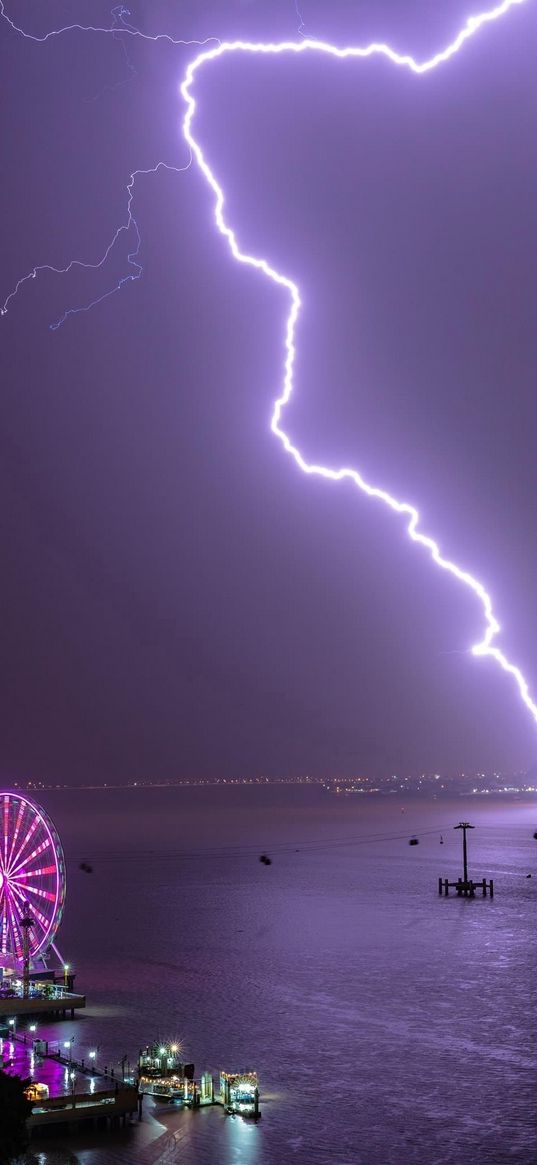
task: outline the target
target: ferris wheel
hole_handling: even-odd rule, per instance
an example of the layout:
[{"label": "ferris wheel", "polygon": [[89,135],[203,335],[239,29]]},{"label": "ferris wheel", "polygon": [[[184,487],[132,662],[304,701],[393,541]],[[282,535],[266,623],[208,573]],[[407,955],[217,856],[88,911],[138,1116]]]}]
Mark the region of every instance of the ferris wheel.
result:
[{"label": "ferris wheel", "polygon": [[66,887],[64,855],[58,834],[48,815],[28,796],[12,792],[1,792],[0,797],[0,964],[8,959],[21,960],[23,956],[23,935],[22,918],[29,915],[32,921],[29,927],[29,955],[32,960],[39,956],[43,958],[53,942],[62,918]]}]

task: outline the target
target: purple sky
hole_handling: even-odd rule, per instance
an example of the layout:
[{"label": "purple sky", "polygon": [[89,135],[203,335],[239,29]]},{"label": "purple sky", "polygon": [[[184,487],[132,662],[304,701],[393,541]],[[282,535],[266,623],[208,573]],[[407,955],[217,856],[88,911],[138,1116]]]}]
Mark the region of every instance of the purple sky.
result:
[{"label": "purple sky", "polygon": [[[483,631],[480,605],[406,540],[399,522],[350,488],[305,479],[285,456],[267,428],[281,373],[281,336],[287,301],[257,275],[236,267],[214,229],[209,192],[194,171],[138,179],[134,208],[142,236],[143,278],[52,333],[47,326],[67,308],[88,303],[126,275],[129,239],[121,239],[103,271],[41,276],[23,288],[1,322],[4,373],[1,399],[2,598],[2,769],[4,776],[69,780],[300,772],[339,773],[532,765],[537,755],[537,730],[511,684],[493,665],[464,653]],[[333,466],[348,462],[417,506],[446,553],[486,582],[504,629],[501,643],[537,690],[535,487],[537,163],[535,157],[537,3],[528,3],[484,31],[444,68],[419,79],[380,60],[340,64],[315,58],[221,61],[200,80],[197,131],[228,194],[229,215],[246,248],[265,255],[299,282],[304,298],[295,398],[286,425],[307,456]],[[177,88],[192,49],[129,42],[130,74],[120,45],[108,36],[72,34],[38,46],[0,25],[0,66],[8,81],[9,112],[4,114],[4,178],[0,188],[5,239],[0,300],[34,264],[98,259],[125,215],[125,184],[133,168],[185,163]],[[302,3],[306,31],[342,42],[382,38],[421,57],[443,47],[478,4],[414,2]],[[146,3],[130,9],[140,29],[182,36],[295,37],[297,25],[293,2]],[[24,3],[7,7],[19,24],[38,35],[67,22],[110,23],[106,4]]]}]

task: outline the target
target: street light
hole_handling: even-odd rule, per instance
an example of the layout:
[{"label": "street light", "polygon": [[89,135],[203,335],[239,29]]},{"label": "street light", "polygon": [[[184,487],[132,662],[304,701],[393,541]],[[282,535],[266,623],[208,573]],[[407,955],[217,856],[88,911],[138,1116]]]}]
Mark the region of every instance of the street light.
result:
[{"label": "street light", "polygon": [[68,980],[69,964],[67,963],[65,964],[64,965],[64,985],[66,989],[68,985]]}]

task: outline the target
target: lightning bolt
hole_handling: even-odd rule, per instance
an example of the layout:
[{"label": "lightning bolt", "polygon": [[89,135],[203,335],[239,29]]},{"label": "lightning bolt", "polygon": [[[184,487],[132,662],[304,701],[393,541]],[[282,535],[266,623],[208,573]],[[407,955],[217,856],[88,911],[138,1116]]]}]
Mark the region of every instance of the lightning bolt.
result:
[{"label": "lightning bolt", "polygon": [[[420,63],[408,54],[401,54],[384,43],[339,48],[331,43],[307,38],[296,41],[269,42],[219,41],[212,37],[202,41],[180,41],[166,34],[146,35],[124,21],[127,10],[121,9],[121,28],[115,15],[113,27],[89,26],[74,24],[37,36],[27,33],[6,14],[4,3],[0,0],[0,18],[23,37],[42,43],[53,37],[74,31],[129,36],[152,42],[163,40],[176,45],[198,44],[202,49],[188,64],[180,89],[186,107],[181,130],[191,156],[186,168],[195,160],[214,197],[214,222],[236,261],[260,272],[288,295],[289,308],[285,324],[283,374],[280,392],[274,403],[270,429],[302,472],[336,482],[349,480],[366,496],[380,502],[403,519],[409,539],[424,548],[435,564],[472,592],[481,604],[485,627],[483,638],[469,649],[474,656],[490,657],[513,679],[524,704],[537,724],[537,705],[532,698],[524,675],[494,643],[501,627],[494,613],[492,600],[484,585],[469,572],[444,556],[437,541],[422,531],[419,511],[416,507],[395,497],[385,490],[367,481],[359,471],[350,467],[335,469],[308,462],[283,428],[282,417],[293,393],[296,352],[296,330],[302,304],[298,284],[263,258],[241,251],[234,229],[225,221],[225,194],[193,132],[196,104],[193,93],[196,76],[204,67],[229,54],[294,55],[305,53],[323,54],[341,60],[381,56],[418,75],[427,73],[450,60],[482,27],[503,17],[511,9],[528,0],[503,0],[493,8],[468,18],[458,35],[441,51]],[[51,327],[56,328],[71,314],[90,307],[118,290],[128,280],[139,278],[142,270],[138,262],[140,235],[131,211],[135,180],[138,175],[157,172],[159,168],[178,169],[160,161],[152,170],[134,170],[127,185],[128,197],[126,222],[120,226],[100,261],[94,265],[74,260],[67,268],[36,267],[18,283],[1,310],[2,315],[22,284],[42,270],[65,273],[75,266],[96,268],[103,265],[119,236],[135,224],[136,246],[127,260],[134,269],[112,289],[84,308],[70,309]],[[297,1],[294,8],[303,22]],[[210,49],[203,47],[215,41]]]},{"label": "lightning bolt", "polygon": [[[119,41],[129,76],[119,81],[112,85],[108,84],[103,87],[95,96],[90,99],[93,102],[97,101],[105,92],[115,92],[127,84],[137,74],[128,52],[124,40],[120,35],[119,37],[113,37]],[[126,18],[131,15],[130,10],[121,4],[112,8],[111,13],[113,20],[113,27],[119,34],[123,30],[131,33],[137,31],[134,25],[127,22]]]},{"label": "lightning bolt", "polygon": [[192,163],[191,154],[184,167],[179,167],[160,161],[155,166],[145,169],[138,169],[132,172],[126,187],[128,195],[125,222],[119,226],[100,259],[93,263],[76,259],[71,261],[63,268],[47,264],[37,266],[20,279],[6,298],[0,310],[0,316],[6,315],[10,303],[17,295],[22,286],[29,281],[35,279],[42,271],[61,275],[67,274],[74,269],[97,270],[104,267],[115,245],[123,234],[127,234],[132,228],[135,240],[135,247],[127,254],[127,261],[131,268],[129,272],[120,278],[114,286],[84,305],[66,309],[59,318],[48,326],[55,332],[70,316],[90,311],[95,306],[118,292],[126,283],[139,280],[144,270],[138,258],[141,246],[141,237],[138,225],[132,210],[136,179],[140,176],[158,173],[162,169],[177,173],[182,173],[189,169]]},{"label": "lightning bolt", "polygon": [[299,23],[298,24],[297,31],[298,35],[303,36],[305,35],[305,25],[302,12],[299,6],[299,0],[294,0],[294,5],[296,17]]},{"label": "lightning bolt", "polygon": [[[126,255],[130,270],[109,289],[86,304],[65,310],[60,317],[49,325],[54,332],[71,316],[88,311],[117,293],[125,284],[139,280],[144,270],[139,260],[141,241],[140,231],[132,209],[136,179],[140,176],[158,173],[162,169],[182,174],[190,168],[192,159],[189,151],[187,163],[180,167],[161,161],[151,168],[133,170],[126,185],[127,196],[126,219],[117,229],[101,257],[94,262],[77,259],[72,260],[64,267],[47,264],[37,265],[18,280],[0,307],[0,316],[6,315],[10,305],[24,285],[45,272],[58,275],[65,275],[75,269],[96,270],[103,268],[118,240],[132,230],[134,237],[134,248]],[[15,32],[24,38],[39,43],[45,43],[53,38],[70,33],[88,33],[110,35],[115,40],[119,39],[124,48],[123,36],[155,43],[164,41],[175,46],[204,46],[211,43],[220,43],[217,38],[211,37],[200,40],[183,40],[164,33],[152,35],[145,34],[124,19],[131,14],[127,7],[120,4],[111,10],[112,22],[111,26],[95,26],[76,23],[52,30],[40,36],[29,33],[14,22],[5,11],[5,3],[0,0],[0,18]],[[134,70],[124,47],[125,56],[129,71]]]},{"label": "lightning bolt", "polygon": [[298,284],[287,275],[279,271],[265,258],[252,255],[241,250],[236,233],[226,220],[224,191],[193,132],[196,104],[193,92],[197,76],[205,67],[230,54],[269,56],[297,55],[307,53],[321,54],[341,60],[386,56],[394,65],[406,68],[419,75],[429,72],[451,59],[479,29],[505,15],[508,11],[527,0],[502,0],[495,8],[469,18],[454,40],[444,49],[423,62],[418,62],[410,55],[400,54],[384,43],[373,43],[365,47],[352,46],[339,48],[330,43],[309,38],[273,43],[256,43],[241,41],[223,42],[198,54],[188,65],[180,89],[186,108],[182,128],[184,138],[214,197],[214,223],[226,241],[235,260],[258,271],[287,294],[289,307],[285,325],[283,375],[280,393],[274,403],[270,429],[302,472],[334,482],[349,480],[366,496],[380,502],[403,519],[410,540],[425,549],[435,564],[472,592],[481,604],[485,625],[483,637],[469,649],[474,656],[490,657],[513,679],[523,702],[537,724],[537,705],[532,698],[524,675],[494,642],[500,631],[500,625],[494,613],[491,597],[483,584],[468,571],[444,556],[437,541],[422,531],[420,515],[417,508],[367,481],[359,471],[350,467],[335,469],[308,462],[282,426],[282,417],[293,393],[296,352],[296,330],[302,304]]},{"label": "lightning bolt", "polygon": [[201,40],[197,39],[184,40],[165,33],[151,35],[144,33],[133,25],[128,24],[123,18],[130,15],[129,9],[121,4],[110,11],[114,22],[109,26],[97,26],[75,23],[51,30],[43,35],[29,33],[18,25],[10,18],[5,9],[5,0],[0,0],[0,19],[7,23],[12,30],[24,38],[39,43],[45,43],[52,39],[73,32],[109,34],[116,40],[119,34],[142,40],[155,43],[163,41],[175,46],[187,46],[195,45],[202,46],[218,40],[216,37],[208,37]]}]

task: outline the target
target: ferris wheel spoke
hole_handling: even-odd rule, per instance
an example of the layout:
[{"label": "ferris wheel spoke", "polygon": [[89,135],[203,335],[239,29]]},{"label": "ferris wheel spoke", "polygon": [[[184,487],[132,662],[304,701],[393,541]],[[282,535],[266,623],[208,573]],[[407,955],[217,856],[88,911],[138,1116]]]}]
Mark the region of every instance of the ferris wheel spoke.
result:
[{"label": "ferris wheel spoke", "polygon": [[[40,870],[34,870],[27,874],[18,874],[14,877],[9,877],[9,884],[12,889],[21,890],[23,895],[33,888],[34,883],[31,880],[31,875],[40,873]],[[55,866],[42,867],[48,870],[50,874],[54,874],[56,870]],[[45,889],[43,886],[39,889]]]},{"label": "ferris wheel spoke", "polygon": [[44,934],[46,934],[50,928],[50,924],[51,920],[46,918],[36,907],[32,907],[32,914],[35,920],[40,926]]},{"label": "ferris wheel spoke", "polygon": [[8,889],[8,901],[7,910],[8,924],[11,929],[13,944],[16,954],[20,955],[22,951],[22,935],[18,920],[17,905],[14,894]]},{"label": "ferris wheel spoke", "polygon": [[28,887],[19,885],[15,879],[10,879],[10,889],[12,894],[23,907],[27,902],[27,893]]},{"label": "ferris wheel spoke", "polygon": [[[31,916],[34,922],[39,924],[44,933],[50,928],[50,921],[36,906],[32,905],[31,910]],[[26,894],[21,892],[19,888],[13,886],[13,889],[16,895],[21,912],[28,908],[28,904]]]},{"label": "ferris wheel spoke", "polygon": [[17,853],[10,863],[10,872],[19,867],[15,863],[22,864],[22,861],[26,860],[23,856],[26,847],[33,837],[38,826],[39,821],[38,817],[34,817],[28,830],[21,844]]},{"label": "ferris wheel spoke", "polygon": [[28,854],[21,858],[16,865],[11,864],[8,870],[8,875],[12,877],[17,874],[17,872],[20,868],[25,866],[51,845],[51,840],[48,836]]},{"label": "ferris wheel spoke", "polygon": [[[28,902],[28,894],[33,894],[49,901],[56,901],[56,895],[39,887],[34,887],[27,883],[21,883],[13,879],[11,883],[12,890],[16,893],[19,900],[23,903]],[[38,915],[38,910],[36,906],[32,904],[32,915]]]},{"label": "ferris wheel spoke", "polygon": [[[29,862],[34,860],[34,857],[38,857],[46,849],[50,846],[50,841],[43,841],[42,845],[37,847],[34,851],[15,868],[9,868],[7,872],[8,882],[18,881],[22,878],[29,877],[34,874],[56,874],[56,866],[48,866],[33,870],[28,869]],[[47,856],[44,860],[47,861]]]},{"label": "ferris wheel spoke", "polygon": [[[27,896],[27,887],[23,889],[12,882],[12,890],[17,899],[18,906],[22,913],[28,907]],[[34,921],[38,923],[45,934],[50,926],[50,921],[36,906],[32,905],[31,910],[31,915]]]},{"label": "ferris wheel spoke", "polygon": [[26,844],[30,842],[37,828],[37,822],[36,818],[30,816],[24,837],[21,840],[17,851],[13,853],[10,863],[11,866],[15,860],[17,861],[24,849]]},{"label": "ferris wheel spoke", "polygon": [[50,902],[56,903],[57,899],[57,895],[51,891],[29,885],[25,887],[26,891],[43,899]]},{"label": "ferris wheel spoke", "polygon": [[25,871],[19,874],[11,875],[10,881],[19,883],[20,882],[37,876],[54,874],[56,871],[55,865],[50,865],[48,866],[42,867],[31,870]]},{"label": "ferris wheel spoke", "polygon": [[13,880],[10,883],[10,889],[12,896],[17,902],[22,910],[26,904],[27,900],[26,888],[19,887]]}]

